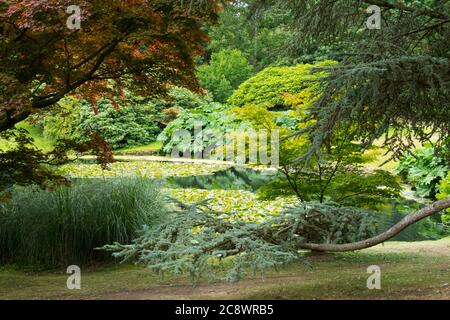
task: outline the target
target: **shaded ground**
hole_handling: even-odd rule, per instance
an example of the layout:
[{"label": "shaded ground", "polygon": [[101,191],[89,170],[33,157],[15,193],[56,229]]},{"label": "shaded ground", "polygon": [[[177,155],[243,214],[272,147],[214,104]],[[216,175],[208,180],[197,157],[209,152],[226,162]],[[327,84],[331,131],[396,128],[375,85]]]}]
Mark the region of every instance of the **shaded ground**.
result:
[{"label": "shaded ground", "polygon": [[[10,268],[0,269],[0,299],[356,299],[450,299],[450,238],[438,241],[407,243],[403,242],[392,242],[359,252],[310,257],[313,269],[302,265],[291,266],[278,272],[272,272],[263,279],[259,277],[247,279],[237,283],[227,283],[221,282],[213,283],[203,282],[196,288],[191,287],[188,277],[169,277],[163,280],[152,272],[142,267],[126,265],[86,270],[82,268],[82,290],[71,291],[66,288],[67,275],[62,271],[51,273],[31,273]],[[369,265],[378,265],[382,269],[381,290],[368,290],[365,284],[369,275],[366,271]]]}]

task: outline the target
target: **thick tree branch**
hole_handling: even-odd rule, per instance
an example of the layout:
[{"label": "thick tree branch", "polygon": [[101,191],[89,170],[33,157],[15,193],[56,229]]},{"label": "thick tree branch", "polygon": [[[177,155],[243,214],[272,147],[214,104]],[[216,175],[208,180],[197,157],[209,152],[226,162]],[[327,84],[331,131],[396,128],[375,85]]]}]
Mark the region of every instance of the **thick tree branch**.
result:
[{"label": "thick tree branch", "polygon": [[84,84],[94,79],[95,72],[100,68],[107,57],[114,51],[121,39],[117,39],[117,40],[109,44],[109,46],[100,52],[94,64],[89,71],[82,76],[82,77],[71,83],[66,85],[61,91],[52,93],[45,96],[37,97],[32,101],[32,108],[23,110],[23,111],[14,113],[6,111],[0,111],[0,132],[13,127],[16,124],[26,119],[33,111],[33,110],[46,108],[60,101],[64,96],[78,88]]},{"label": "thick tree branch", "polygon": [[398,223],[385,232],[372,238],[354,243],[342,244],[313,244],[299,243],[294,246],[298,249],[305,249],[324,252],[342,252],[359,250],[375,246],[392,238],[409,226],[423,219],[446,209],[450,208],[450,197],[448,199],[436,202],[428,206],[405,217]]}]

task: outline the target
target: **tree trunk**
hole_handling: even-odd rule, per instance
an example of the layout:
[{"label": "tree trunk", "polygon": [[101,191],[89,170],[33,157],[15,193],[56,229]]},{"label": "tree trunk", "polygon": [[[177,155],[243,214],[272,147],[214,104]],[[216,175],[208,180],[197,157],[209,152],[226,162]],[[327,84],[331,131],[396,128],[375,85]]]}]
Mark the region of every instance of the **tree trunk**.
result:
[{"label": "tree trunk", "polygon": [[450,197],[448,199],[436,202],[428,206],[405,217],[398,223],[385,232],[372,238],[354,243],[342,244],[321,244],[299,243],[294,246],[298,249],[307,249],[315,251],[328,252],[342,252],[359,250],[375,246],[392,238],[409,226],[423,219],[441,211],[450,208]]}]

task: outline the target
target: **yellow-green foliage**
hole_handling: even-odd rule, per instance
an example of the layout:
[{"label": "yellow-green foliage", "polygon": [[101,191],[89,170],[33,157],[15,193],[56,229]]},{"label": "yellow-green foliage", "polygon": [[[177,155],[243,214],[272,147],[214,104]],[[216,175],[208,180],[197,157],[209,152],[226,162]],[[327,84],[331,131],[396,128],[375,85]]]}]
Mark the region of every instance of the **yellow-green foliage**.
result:
[{"label": "yellow-green foliage", "polygon": [[[233,107],[228,111],[234,114],[238,120],[251,122],[254,128],[271,130],[272,129],[280,129],[280,136],[286,136],[295,131],[301,129],[310,124],[299,121],[300,119],[304,118],[310,105],[318,97],[317,85],[314,81],[325,75],[325,71],[315,71],[316,68],[321,68],[335,64],[335,62],[327,60],[314,65],[306,64],[299,65],[292,67],[269,67],[244,83],[237,89],[229,101]],[[301,141],[300,146],[307,142]],[[300,142],[296,140],[296,145]]]},{"label": "yellow-green foliage", "polygon": [[311,64],[303,64],[292,67],[270,67],[265,69],[239,86],[229,100],[229,103],[234,106],[257,105],[262,105],[268,107],[269,109],[279,105],[285,105],[285,94],[299,94],[308,88],[312,89],[315,85],[311,82],[325,75],[325,71],[314,72],[314,68],[321,68],[337,64],[333,61],[327,60],[313,65]]},{"label": "yellow-green foliage", "polygon": [[[441,180],[439,188],[440,192],[436,196],[437,199],[442,200],[446,199],[450,197],[450,171],[447,177],[447,178]],[[443,216],[443,221],[449,223],[450,223],[450,209],[447,210],[448,214]]]}]

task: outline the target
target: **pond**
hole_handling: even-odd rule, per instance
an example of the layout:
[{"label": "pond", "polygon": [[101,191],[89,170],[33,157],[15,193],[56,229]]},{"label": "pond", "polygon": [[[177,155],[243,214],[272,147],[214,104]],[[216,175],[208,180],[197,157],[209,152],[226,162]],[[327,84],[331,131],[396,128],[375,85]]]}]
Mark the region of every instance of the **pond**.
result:
[{"label": "pond", "polygon": [[216,172],[212,174],[208,175],[177,177],[170,177],[163,179],[167,188],[189,188],[209,190],[241,190],[254,192],[264,185],[268,183],[279,174],[275,171],[266,171],[254,170],[249,168],[239,167],[230,167],[230,168]]},{"label": "pond", "polygon": [[185,163],[150,161],[135,161],[117,160],[114,164],[110,166],[110,170],[101,170],[100,166],[96,165],[95,159],[79,159],[71,165],[65,166],[64,173],[73,177],[82,178],[103,178],[107,177],[111,178],[125,176],[135,175],[147,178],[162,183],[165,188],[178,189],[221,190],[237,190],[254,192],[264,185],[276,178],[279,174],[276,170],[263,169],[259,169],[241,166],[214,165],[195,163]]}]

